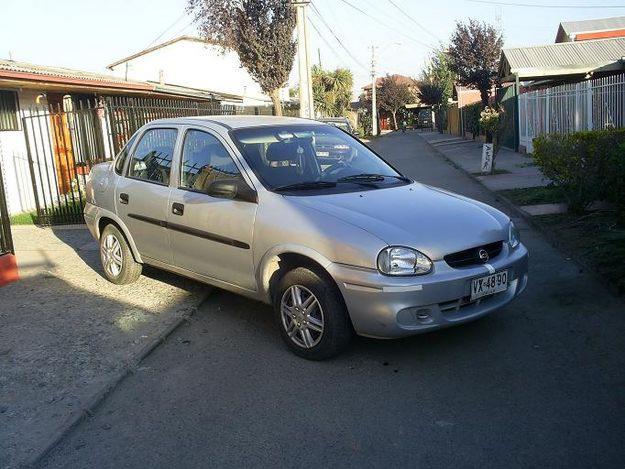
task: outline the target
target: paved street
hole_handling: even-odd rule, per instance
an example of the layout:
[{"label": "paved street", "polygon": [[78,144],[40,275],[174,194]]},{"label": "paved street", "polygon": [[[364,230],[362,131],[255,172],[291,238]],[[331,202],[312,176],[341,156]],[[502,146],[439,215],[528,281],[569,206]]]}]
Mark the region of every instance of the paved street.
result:
[{"label": "paved street", "polygon": [[[348,352],[331,361],[318,363],[301,360],[286,350],[272,324],[270,308],[216,289],[195,315],[156,350],[102,404],[93,415],[69,434],[41,465],[50,468],[99,467],[264,467],[268,466],[311,467],[625,467],[625,304],[608,294],[599,281],[584,273],[519,220],[522,236],[531,253],[531,280],[525,295],[499,313],[460,327],[397,341],[356,340]],[[434,153],[416,132],[389,135],[374,142],[379,152],[412,178],[498,205],[491,194]]]}]

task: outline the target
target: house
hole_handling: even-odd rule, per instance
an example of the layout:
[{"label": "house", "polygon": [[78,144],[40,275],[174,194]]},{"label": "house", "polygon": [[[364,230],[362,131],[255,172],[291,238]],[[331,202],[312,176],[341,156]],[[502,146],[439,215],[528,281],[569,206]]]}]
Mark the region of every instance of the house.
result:
[{"label": "house", "polygon": [[594,20],[560,23],[555,44],[502,49],[499,67],[499,79],[507,89],[502,104],[516,114],[515,119],[508,122],[514,126],[515,148],[529,152],[533,151],[533,139],[541,134],[553,132],[567,132],[625,126],[625,30],[625,17]]},{"label": "house", "polygon": [[[138,52],[114,62],[107,67],[113,74],[126,80],[138,80],[161,84],[176,85],[190,88],[206,90],[225,97],[234,97],[236,102],[226,98],[222,103],[227,104],[241,104],[245,106],[271,106],[271,98],[263,92],[258,84],[241,65],[237,53],[231,50],[225,50],[200,38],[189,36],[182,36]],[[288,87],[281,89],[281,98],[285,101],[289,100]]]},{"label": "house", "polygon": [[570,82],[580,81],[595,75],[605,75],[625,70],[625,37],[569,42],[562,42],[553,44],[514,48],[504,48],[501,55],[499,69],[500,80],[504,82],[513,82],[518,80],[524,82],[540,80],[543,84],[547,80],[551,82]]},{"label": "house", "polygon": [[[415,98],[414,103],[406,103],[406,109],[408,113],[416,113],[418,116],[418,112],[422,107],[418,99],[417,94],[418,88],[414,79],[400,74],[394,74],[376,78],[376,91],[379,93],[385,79],[389,78],[398,82],[401,83],[407,84],[411,89]],[[378,119],[379,117],[379,126],[380,130],[390,130],[392,127],[392,118],[391,113],[383,109],[380,109]],[[364,96],[365,100],[370,101],[372,98],[372,93],[373,87],[371,82],[361,88]]]},{"label": "house", "polygon": [[[45,201],[45,193],[38,194],[34,189],[33,174],[39,180],[41,171],[45,180],[47,169],[59,179],[58,188],[46,180],[44,186],[50,186],[49,192],[63,193],[75,178],[73,166],[79,162],[81,148],[96,147],[103,153],[100,157],[111,158],[115,145],[103,145],[111,141],[114,129],[109,128],[102,111],[81,114],[81,120],[72,121],[67,114],[87,102],[95,104],[111,98],[136,99],[182,100],[195,103],[216,103],[227,98],[203,90],[172,85],[135,80],[128,80],[114,76],[64,68],[44,66],[9,60],[0,60],[0,166],[3,170],[7,210],[11,215],[34,210],[37,206],[37,197]],[[38,154],[48,163],[40,165],[36,158],[29,160],[28,144],[32,155]],[[91,129],[90,133],[77,134],[77,131]],[[237,97],[228,97],[231,101]]]},{"label": "house", "polygon": [[611,18],[595,19],[560,23],[555,40],[556,43],[570,42],[619,37],[625,37],[625,16]]},{"label": "house", "polygon": [[479,90],[456,84],[455,83],[451,102],[448,105],[446,116],[445,128],[447,132],[453,135],[464,136],[466,133],[466,121],[463,109],[467,106],[476,103],[481,102],[481,95]]}]

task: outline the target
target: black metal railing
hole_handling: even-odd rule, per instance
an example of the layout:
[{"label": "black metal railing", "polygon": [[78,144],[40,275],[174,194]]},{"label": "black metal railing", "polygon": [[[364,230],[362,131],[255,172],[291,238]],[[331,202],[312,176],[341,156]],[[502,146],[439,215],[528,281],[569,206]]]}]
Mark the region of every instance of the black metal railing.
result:
[{"label": "black metal railing", "polygon": [[[179,99],[165,99],[107,96],[96,99],[76,100],[68,96],[59,104],[52,106],[40,106],[22,110],[22,122],[26,143],[30,175],[36,211],[33,215],[35,223],[45,225],[83,223],[86,178],[92,166],[98,163],[113,159],[136,131],[144,125],[157,119],[193,116],[218,115],[267,115],[273,113],[270,106],[245,107],[221,104],[217,101],[191,101]],[[293,116],[298,112],[296,108],[287,108],[284,114]]]},{"label": "black metal railing", "polygon": [[1,163],[0,165],[0,255],[14,252],[12,237],[10,226],[10,221],[7,204]]}]

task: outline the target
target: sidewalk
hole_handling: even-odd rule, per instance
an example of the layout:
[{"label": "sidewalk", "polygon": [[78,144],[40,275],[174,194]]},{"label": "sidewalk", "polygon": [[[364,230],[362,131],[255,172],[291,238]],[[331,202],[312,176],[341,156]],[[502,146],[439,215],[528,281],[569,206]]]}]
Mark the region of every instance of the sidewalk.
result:
[{"label": "sidewalk", "polygon": [[434,132],[423,132],[418,134],[459,167],[472,174],[488,188],[494,191],[523,188],[545,186],[549,183],[537,167],[533,165],[531,157],[503,148],[499,152],[495,161],[495,167],[499,170],[505,170],[506,174],[479,176],[482,150],[482,142],[464,139],[456,136]]},{"label": "sidewalk", "polygon": [[4,468],[26,465],[37,457],[83,416],[124,376],[176,325],[199,305],[206,295],[207,287],[160,271],[144,268],[144,275],[134,285],[116,286],[105,280],[100,273],[98,246],[84,227],[43,229],[31,226],[13,226],[13,234],[21,279],[0,289],[0,466]]}]

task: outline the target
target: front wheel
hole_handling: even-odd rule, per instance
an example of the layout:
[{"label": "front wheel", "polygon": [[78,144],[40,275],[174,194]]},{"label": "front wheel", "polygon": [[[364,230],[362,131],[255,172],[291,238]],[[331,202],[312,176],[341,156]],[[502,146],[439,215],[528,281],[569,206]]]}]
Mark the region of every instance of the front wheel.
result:
[{"label": "front wheel", "polygon": [[116,226],[109,224],[103,230],[100,237],[100,257],[106,278],[113,283],[119,285],[132,283],[138,279],[142,271],[142,265],[136,262],[129,247],[125,237]]},{"label": "front wheel", "polygon": [[274,308],[276,320],[283,339],[289,348],[296,354],[304,358],[314,360],[323,360],[339,354],[346,348],[353,334],[352,325],[338,289],[332,281],[307,268],[299,267],[286,273],[279,281],[277,287],[277,293],[274,298]]}]

